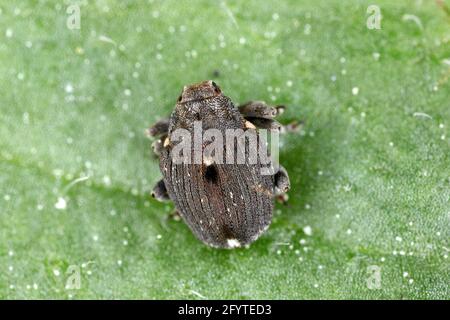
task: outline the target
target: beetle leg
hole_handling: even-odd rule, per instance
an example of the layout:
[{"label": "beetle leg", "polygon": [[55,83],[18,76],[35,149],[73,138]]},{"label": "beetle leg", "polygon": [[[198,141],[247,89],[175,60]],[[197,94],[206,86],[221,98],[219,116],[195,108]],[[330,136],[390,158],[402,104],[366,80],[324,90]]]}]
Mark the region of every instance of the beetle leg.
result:
[{"label": "beetle leg", "polygon": [[250,101],[238,107],[240,112],[246,120],[246,127],[249,128],[253,126],[264,129],[278,130],[281,132],[298,132],[301,127],[302,123],[297,121],[294,121],[286,125],[281,125],[278,121],[274,120],[275,117],[282,114],[286,108],[284,105],[271,106],[262,101]]},{"label": "beetle leg", "polygon": [[164,145],[165,140],[166,142],[167,134],[163,135],[152,143],[152,149],[154,153],[158,156],[160,156],[162,150],[165,146]]},{"label": "beetle leg", "polygon": [[286,193],[289,191],[290,187],[290,180],[286,169],[282,166],[280,164],[278,172],[276,173],[274,177],[275,181],[275,194],[279,195],[280,194]]},{"label": "beetle leg", "polygon": [[169,119],[163,119],[159,121],[158,121],[152,126],[147,130],[147,135],[151,137],[159,136],[163,135],[167,135],[169,126]]},{"label": "beetle leg", "polygon": [[152,148],[154,153],[158,156],[160,156],[161,152],[164,147],[166,147],[166,141],[168,136],[169,120],[170,119],[164,119],[157,122],[146,131],[147,136],[152,137],[157,137],[157,138],[152,144]]},{"label": "beetle leg", "polygon": [[275,130],[279,130],[281,131],[283,127],[279,122],[273,119],[269,119],[256,117],[245,117],[246,121],[250,123],[257,128]]},{"label": "beetle leg", "polygon": [[296,121],[296,120],[291,122],[286,125],[282,125],[277,121],[273,119],[269,119],[254,117],[245,117],[246,123],[246,128],[250,128],[255,127],[263,129],[274,130],[278,130],[282,133],[289,132],[299,132],[303,126],[303,122]]},{"label": "beetle leg", "polygon": [[275,198],[279,203],[283,204],[287,204],[288,199],[288,195],[287,192],[289,191],[290,187],[290,182],[288,174],[285,168],[280,165],[279,167],[279,171],[274,175],[275,193]]},{"label": "beetle leg", "polygon": [[272,119],[284,111],[284,106],[271,106],[262,101],[251,101],[239,106],[239,110],[244,117],[260,118],[267,119]]},{"label": "beetle leg", "polygon": [[283,131],[286,132],[298,132],[302,129],[304,124],[303,121],[299,121],[295,120],[283,126]]},{"label": "beetle leg", "polygon": [[168,194],[164,181],[162,180],[163,179],[159,180],[153,189],[151,193],[152,197],[159,201],[166,201],[171,200]]},{"label": "beetle leg", "polygon": [[172,219],[176,221],[180,221],[181,219],[181,215],[178,210],[176,210],[172,211],[168,216],[168,219]]},{"label": "beetle leg", "polygon": [[276,195],[275,198],[277,202],[283,204],[283,205],[287,205],[288,201],[289,198],[287,193],[281,193],[283,194]]}]

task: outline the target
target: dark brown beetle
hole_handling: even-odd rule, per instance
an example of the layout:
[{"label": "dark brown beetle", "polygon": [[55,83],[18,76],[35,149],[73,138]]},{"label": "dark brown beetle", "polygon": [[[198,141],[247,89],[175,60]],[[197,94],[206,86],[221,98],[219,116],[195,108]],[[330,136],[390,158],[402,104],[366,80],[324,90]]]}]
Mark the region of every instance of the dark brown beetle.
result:
[{"label": "dark brown beetle", "polygon": [[[216,141],[217,137],[206,142],[204,138],[197,147],[190,148],[186,155],[190,158],[190,162],[178,163],[173,156],[179,155],[174,137],[176,132],[194,134],[196,123],[201,123],[201,134],[211,129],[224,135],[231,130],[239,132],[255,132],[259,147],[266,146],[265,142],[261,144],[260,128],[280,130],[284,128],[273,118],[283,111],[283,106],[273,107],[259,101],[252,101],[236,108],[228,97],[224,96],[218,86],[211,80],[189,86],[185,86],[178,100],[170,119],[159,121],[149,129],[149,135],[159,137],[153,144],[153,149],[160,158],[160,168],[164,178],[156,184],[152,194],[157,200],[172,200],[182,218],[190,228],[196,237],[209,246],[220,248],[233,248],[248,245],[257,239],[269,226],[271,221],[275,197],[283,197],[290,187],[289,178],[285,169],[280,166],[269,175],[261,171],[268,163],[248,161],[250,149],[244,149],[245,163],[219,161],[215,158],[206,156],[204,152],[207,148],[209,142]],[[195,150],[200,150],[200,162],[194,162]],[[223,146],[224,152],[231,150],[230,145]],[[233,142],[232,148],[237,148]],[[269,165],[274,168],[272,161]]]}]

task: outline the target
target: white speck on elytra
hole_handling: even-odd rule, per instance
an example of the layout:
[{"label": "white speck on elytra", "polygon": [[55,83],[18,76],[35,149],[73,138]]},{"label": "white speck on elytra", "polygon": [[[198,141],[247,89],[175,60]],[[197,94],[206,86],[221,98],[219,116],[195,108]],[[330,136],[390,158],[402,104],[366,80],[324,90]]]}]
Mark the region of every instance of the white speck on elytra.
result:
[{"label": "white speck on elytra", "polygon": [[227,244],[229,248],[234,248],[239,247],[241,246],[240,242],[236,239],[227,239]]}]

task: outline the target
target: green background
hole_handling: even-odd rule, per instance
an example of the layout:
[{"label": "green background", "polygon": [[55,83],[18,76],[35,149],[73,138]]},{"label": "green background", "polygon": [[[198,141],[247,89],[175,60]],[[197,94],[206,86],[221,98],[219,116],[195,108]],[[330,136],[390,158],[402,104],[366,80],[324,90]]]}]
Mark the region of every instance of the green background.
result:
[{"label": "green background", "polygon": [[[448,1],[440,7],[435,1],[296,1],[80,1],[81,28],[75,31],[66,27],[68,1],[0,1],[0,298],[193,298],[281,299],[342,298],[449,299],[450,137],[450,14]],[[278,205],[269,231],[249,248],[228,251],[211,249],[196,240],[184,223],[167,218],[174,208],[169,204],[159,204],[148,196],[152,186],[162,176],[143,131],[154,121],[168,115],[184,85],[212,78],[235,103],[256,99],[289,106],[281,121],[305,120],[303,131],[282,137],[281,163],[289,170],[292,184],[288,206]],[[381,30],[366,28],[368,5],[378,4],[382,12]],[[69,266],[80,273],[80,289],[64,288],[71,277]],[[67,207],[55,206],[61,196]],[[73,184],[74,179],[88,176],[87,180]],[[381,282],[373,281],[378,269]]]}]

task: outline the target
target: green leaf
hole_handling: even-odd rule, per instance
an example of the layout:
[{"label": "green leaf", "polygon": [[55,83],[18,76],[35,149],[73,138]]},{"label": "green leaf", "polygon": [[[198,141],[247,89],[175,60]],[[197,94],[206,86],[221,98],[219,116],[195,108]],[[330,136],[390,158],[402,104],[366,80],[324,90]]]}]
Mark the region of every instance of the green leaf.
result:
[{"label": "green leaf", "polygon": [[[449,14],[433,1],[377,1],[382,13],[381,30],[366,28],[368,1],[163,1],[81,1],[80,30],[67,28],[67,5],[57,1],[3,2],[0,8],[0,298],[65,298],[254,299],[369,299],[373,298],[449,299],[450,132]],[[213,250],[196,240],[186,225],[168,218],[174,207],[155,202],[148,194],[161,175],[143,131],[156,120],[168,116],[183,85],[212,78],[235,103],[256,99],[289,106],[281,121],[305,120],[303,131],[282,137],[281,162],[289,171],[292,182],[288,206],[277,206],[270,230],[247,249]]]}]

